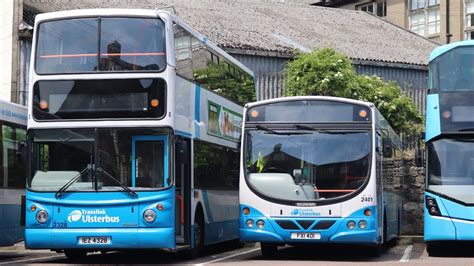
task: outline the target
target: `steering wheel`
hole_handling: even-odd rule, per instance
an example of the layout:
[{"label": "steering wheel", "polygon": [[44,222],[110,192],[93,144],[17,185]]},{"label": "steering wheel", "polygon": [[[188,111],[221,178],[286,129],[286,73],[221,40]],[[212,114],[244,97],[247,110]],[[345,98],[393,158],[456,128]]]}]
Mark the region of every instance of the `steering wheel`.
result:
[{"label": "steering wheel", "polygon": [[287,173],[287,171],[285,171],[279,168],[271,166],[271,167],[264,168],[262,171],[262,173]]}]

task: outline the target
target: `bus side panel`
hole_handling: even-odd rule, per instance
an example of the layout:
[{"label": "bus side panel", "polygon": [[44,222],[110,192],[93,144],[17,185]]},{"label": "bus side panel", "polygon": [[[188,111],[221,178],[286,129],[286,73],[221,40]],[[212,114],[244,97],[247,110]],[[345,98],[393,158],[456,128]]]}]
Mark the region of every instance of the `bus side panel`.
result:
[{"label": "bus side panel", "polygon": [[445,198],[439,197],[439,201],[443,206],[446,210],[454,226],[456,235],[456,240],[474,240],[474,206],[467,206],[457,203]]},{"label": "bus side panel", "polygon": [[24,191],[16,189],[12,189],[4,190],[0,189],[0,246],[9,246],[14,244],[24,239],[24,229],[21,225],[21,196]]},{"label": "bus side panel", "polygon": [[200,194],[205,216],[205,245],[213,244],[220,242],[239,238],[239,221],[238,198],[238,191],[221,190],[201,189],[199,194]]}]

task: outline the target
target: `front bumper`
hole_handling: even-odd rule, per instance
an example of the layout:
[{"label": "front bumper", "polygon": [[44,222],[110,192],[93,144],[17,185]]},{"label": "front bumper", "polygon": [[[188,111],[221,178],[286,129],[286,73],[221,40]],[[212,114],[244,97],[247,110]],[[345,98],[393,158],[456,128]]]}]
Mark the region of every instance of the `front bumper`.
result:
[{"label": "front bumper", "polygon": [[[167,248],[171,249],[175,249],[175,232],[174,228],[101,228],[55,229],[41,228],[35,229],[29,228],[25,230],[25,247],[29,249],[50,249],[54,250],[73,249],[101,250],[136,249],[144,249],[148,248],[153,249]],[[110,237],[110,244],[79,244],[79,237]]]}]

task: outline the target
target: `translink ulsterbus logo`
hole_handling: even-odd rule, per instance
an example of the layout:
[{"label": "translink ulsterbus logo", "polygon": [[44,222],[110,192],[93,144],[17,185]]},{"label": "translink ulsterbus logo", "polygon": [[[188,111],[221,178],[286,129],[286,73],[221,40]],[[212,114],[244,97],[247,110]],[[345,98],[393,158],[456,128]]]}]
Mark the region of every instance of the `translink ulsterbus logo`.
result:
[{"label": "translink ulsterbus logo", "polygon": [[83,210],[74,210],[69,213],[67,218],[70,223],[79,221],[80,219],[84,223],[103,223],[101,222],[110,223],[119,223],[120,221],[120,217],[118,216],[108,216],[106,213],[105,209],[86,210],[82,209]]}]

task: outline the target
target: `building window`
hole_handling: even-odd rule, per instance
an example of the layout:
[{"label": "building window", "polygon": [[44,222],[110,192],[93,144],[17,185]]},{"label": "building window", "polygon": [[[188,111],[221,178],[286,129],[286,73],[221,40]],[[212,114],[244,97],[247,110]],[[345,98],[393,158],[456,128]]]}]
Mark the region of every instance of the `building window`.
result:
[{"label": "building window", "polygon": [[474,38],[473,34],[474,32],[474,0],[466,0],[465,3],[465,28],[466,32],[465,37],[466,40],[473,40]]},{"label": "building window", "polygon": [[410,9],[411,7],[412,12],[410,12],[410,30],[422,36],[430,36],[435,35],[440,33],[440,0],[411,0]]},{"label": "building window", "polygon": [[440,13],[439,8],[440,7],[428,10],[428,35],[437,34],[441,33],[440,32]]},{"label": "building window", "polygon": [[429,0],[428,2],[428,6],[435,6],[440,4],[440,0]]},{"label": "building window", "polygon": [[[415,10],[425,8],[425,0],[411,0],[410,10]],[[430,2],[434,0],[429,0]]]},{"label": "building window", "polygon": [[466,34],[466,40],[474,40],[474,31],[467,31]]},{"label": "building window", "polygon": [[376,15],[380,17],[386,17],[387,13],[387,1],[385,0],[377,0],[377,1],[356,6],[356,9],[360,11],[368,12]]},{"label": "building window", "polygon": [[417,13],[411,14],[410,19],[411,24],[410,26],[410,30],[420,35],[425,35],[425,13],[423,12],[419,12]]}]

